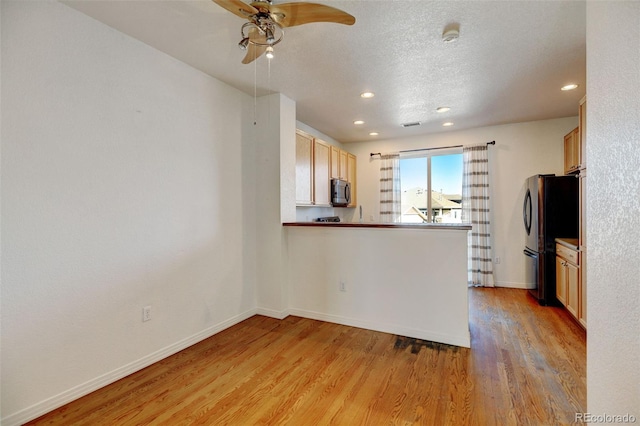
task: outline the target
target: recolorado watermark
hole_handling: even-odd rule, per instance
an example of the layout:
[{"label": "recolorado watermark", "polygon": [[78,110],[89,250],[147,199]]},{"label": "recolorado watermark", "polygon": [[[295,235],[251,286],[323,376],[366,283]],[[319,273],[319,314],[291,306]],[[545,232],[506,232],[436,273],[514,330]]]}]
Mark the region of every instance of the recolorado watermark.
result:
[{"label": "recolorado watermark", "polygon": [[575,422],[590,423],[636,423],[637,419],[635,415],[629,414],[611,414],[575,413]]}]

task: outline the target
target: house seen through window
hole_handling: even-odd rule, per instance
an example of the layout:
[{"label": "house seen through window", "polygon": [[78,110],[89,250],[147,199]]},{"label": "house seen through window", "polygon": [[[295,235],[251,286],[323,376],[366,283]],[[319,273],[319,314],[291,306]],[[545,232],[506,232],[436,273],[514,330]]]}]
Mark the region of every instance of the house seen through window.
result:
[{"label": "house seen through window", "polygon": [[401,190],[401,223],[461,223],[463,162],[461,150],[455,152],[423,154],[419,157],[400,158]]}]

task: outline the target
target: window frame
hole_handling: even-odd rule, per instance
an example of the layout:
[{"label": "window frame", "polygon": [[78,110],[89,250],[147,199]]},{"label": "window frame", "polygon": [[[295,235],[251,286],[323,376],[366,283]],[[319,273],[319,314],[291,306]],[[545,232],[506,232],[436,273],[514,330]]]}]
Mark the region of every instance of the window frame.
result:
[{"label": "window frame", "polygon": [[[431,159],[436,156],[455,155],[463,155],[463,146],[458,147],[438,148],[400,152],[400,171],[402,174],[402,160],[407,159],[426,158],[427,162],[427,216],[430,221],[425,223],[435,224],[433,213],[431,191],[432,193],[432,168]],[[400,217],[402,222],[402,218],[403,212],[401,212]]]}]

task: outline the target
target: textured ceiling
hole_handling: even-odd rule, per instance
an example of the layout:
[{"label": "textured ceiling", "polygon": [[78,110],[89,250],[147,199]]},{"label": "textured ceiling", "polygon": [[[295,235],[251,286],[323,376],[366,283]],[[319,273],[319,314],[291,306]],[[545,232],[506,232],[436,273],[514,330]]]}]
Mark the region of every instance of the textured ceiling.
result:
[{"label": "textured ceiling", "polygon": [[[240,64],[244,54],[236,45],[240,40],[240,28],[244,21],[209,0],[187,1],[70,0],[64,3],[253,96],[278,91],[297,102],[297,119],[341,142],[369,141],[369,131],[379,131],[379,140],[484,126],[571,116],[577,115],[578,100],[584,95],[586,78],[585,1],[455,1],[387,0],[315,1],[345,10],[357,18],[354,26],[329,23],[315,23],[286,29],[284,40],[274,48],[276,56],[271,62],[263,56],[250,65]],[[450,24],[460,25],[460,39],[452,43],[442,42],[442,31]],[[570,81],[580,85],[576,91],[560,92],[559,88]],[[373,91],[377,95],[368,101],[359,97],[362,91]],[[438,106],[450,106],[452,111],[438,115],[435,110]],[[403,128],[400,123],[421,121],[421,126]],[[454,121],[453,127],[441,127],[444,121]],[[365,120],[364,126],[354,126],[355,119]]]}]

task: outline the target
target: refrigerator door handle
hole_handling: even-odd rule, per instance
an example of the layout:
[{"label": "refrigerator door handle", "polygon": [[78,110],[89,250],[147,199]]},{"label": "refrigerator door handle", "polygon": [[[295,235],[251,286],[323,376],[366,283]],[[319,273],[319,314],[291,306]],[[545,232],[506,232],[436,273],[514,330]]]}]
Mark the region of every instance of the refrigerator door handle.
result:
[{"label": "refrigerator door handle", "polygon": [[528,236],[530,234],[532,223],[532,202],[530,189],[527,190],[524,201],[523,208],[523,219],[525,228]]}]

